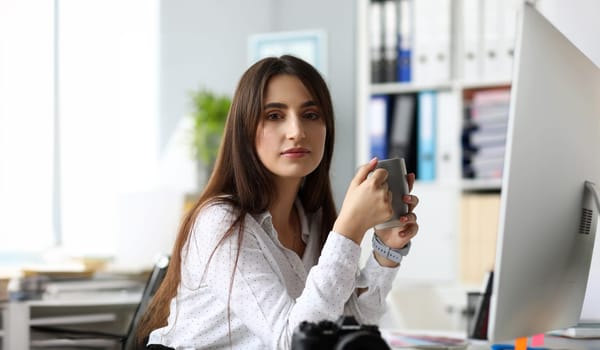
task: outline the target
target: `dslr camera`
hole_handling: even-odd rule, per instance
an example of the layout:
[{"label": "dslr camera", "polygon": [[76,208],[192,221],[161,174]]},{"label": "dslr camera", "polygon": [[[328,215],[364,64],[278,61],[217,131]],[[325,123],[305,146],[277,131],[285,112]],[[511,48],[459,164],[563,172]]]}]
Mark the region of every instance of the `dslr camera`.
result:
[{"label": "dslr camera", "polygon": [[295,330],[292,337],[292,350],[386,350],[390,350],[390,348],[382,337],[377,326],[373,325],[361,325],[351,316],[342,316],[336,322],[326,321],[321,321],[316,324],[311,322],[303,321]]}]

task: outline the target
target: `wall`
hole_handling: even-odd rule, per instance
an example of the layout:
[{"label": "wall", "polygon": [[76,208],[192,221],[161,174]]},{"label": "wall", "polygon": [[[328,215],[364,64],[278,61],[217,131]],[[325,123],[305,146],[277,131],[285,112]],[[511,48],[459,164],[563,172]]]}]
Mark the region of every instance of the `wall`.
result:
[{"label": "wall", "polygon": [[274,16],[273,31],[286,31],[308,29],[324,29],[327,36],[327,75],[326,79],[331,92],[336,116],[336,138],[334,156],[331,175],[335,199],[339,209],[343,200],[347,187],[355,172],[355,86],[356,55],[355,50],[356,6],[355,1],[339,0],[320,1],[316,0],[278,0],[273,8]]},{"label": "wall", "polygon": [[354,1],[336,0],[329,1],[257,0],[250,1],[236,0],[210,1],[170,0],[161,2],[160,123],[160,145],[164,149],[180,120],[189,110],[188,91],[203,85],[219,92],[231,95],[239,78],[247,66],[247,36],[254,33],[311,29],[322,29],[326,31],[328,46],[328,72],[327,81],[331,90],[337,119],[336,128],[337,134],[332,176],[335,197],[339,207],[355,169],[354,146],[355,93],[354,85],[355,57],[354,50],[355,6]]},{"label": "wall", "polygon": [[210,1],[204,0],[161,0],[160,10],[160,146],[164,147],[173,133],[179,120],[190,111],[189,91],[201,87],[207,87],[219,93],[231,95],[239,78],[247,66],[246,50],[248,33],[268,31],[271,27],[270,0],[255,0],[251,1],[235,0]]}]

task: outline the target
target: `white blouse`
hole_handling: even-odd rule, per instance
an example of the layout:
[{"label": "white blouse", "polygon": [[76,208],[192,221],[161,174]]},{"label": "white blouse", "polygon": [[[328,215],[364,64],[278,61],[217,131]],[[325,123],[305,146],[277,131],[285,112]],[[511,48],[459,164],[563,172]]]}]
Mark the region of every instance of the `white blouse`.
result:
[{"label": "white blouse", "polygon": [[[238,245],[237,232],[216,249],[209,262],[209,257],[234,218],[234,210],[229,204],[215,203],[203,209],[198,216],[189,239],[182,253],[181,280],[176,297],[171,300],[167,326],[151,331],[148,344],[160,344],[177,349],[290,349],[293,330],[303,321],[317,322],[325,319],[334,321],[343,314],[352,314],[363,324],[376,324],[385,310],[385,298],[390,290],[398,268],[381,267],[371,255],[363,269],[359,270],[360,245],[336,232],[331,231],[321,252],[319,246],[320,212],[310,215],[305,213],[299,200],[295,204],[301,220],[302,238],[307,245],[302,258],[279,242],[269,211],[256,215],[246,215],[241,248],[232,287],[231,281]],[[368,287],[367,291],[357,297],[355,289]],[[230,318],[228,322],[228,303]]]}]

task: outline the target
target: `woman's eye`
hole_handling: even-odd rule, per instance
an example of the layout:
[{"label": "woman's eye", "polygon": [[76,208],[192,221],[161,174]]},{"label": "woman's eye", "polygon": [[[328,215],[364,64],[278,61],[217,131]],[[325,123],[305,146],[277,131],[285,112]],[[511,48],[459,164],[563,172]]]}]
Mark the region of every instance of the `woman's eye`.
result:
[{"label": "woman's eye", "polygon": [[266,119],[267,118],[269,120],[274,120],[281,119],[281,115],[279,113],[275,112],[270,112],[272,113],[267,113]]},{"label": "woman's eye", "polygon": [[309,113],[305,113],[304,117],[310,120],[316,120],[320,118],[319,114],[318,114],[314,112],[307,112]]}]

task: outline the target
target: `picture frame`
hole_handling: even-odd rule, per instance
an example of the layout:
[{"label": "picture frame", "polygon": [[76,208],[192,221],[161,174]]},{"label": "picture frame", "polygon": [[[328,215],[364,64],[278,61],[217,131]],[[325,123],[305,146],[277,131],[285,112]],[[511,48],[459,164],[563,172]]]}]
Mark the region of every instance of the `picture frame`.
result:
[{"label": "picture frame", "polygon": [[275,32],[252,34],[248,40],[248,52],[249,66],[262,58],[287,54],[293,55],[306,61],[315,67],[323,76],[327,76],[326,37],[326,33],[322,30],[306,30],[302,31]]}]

